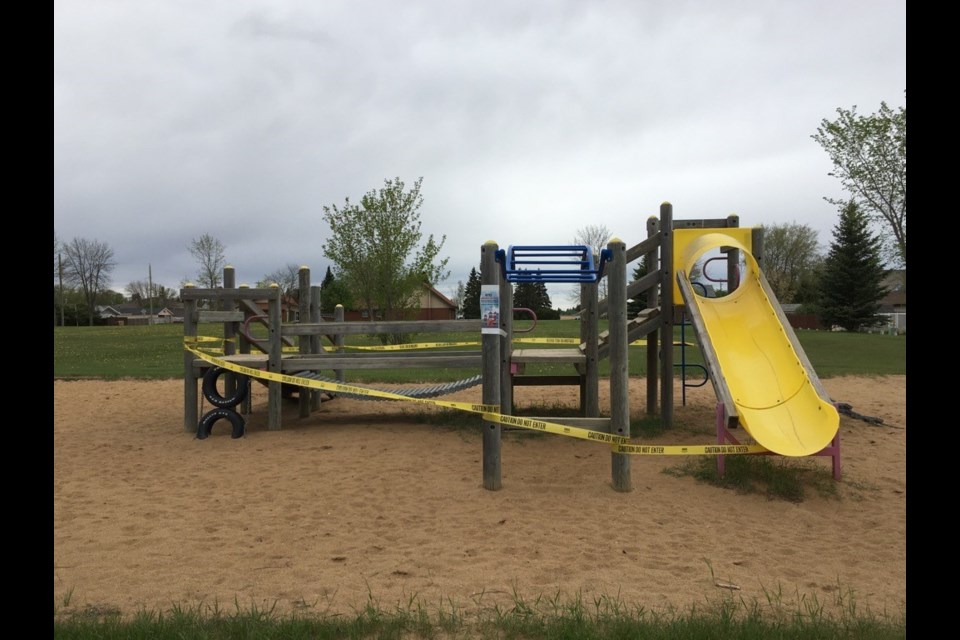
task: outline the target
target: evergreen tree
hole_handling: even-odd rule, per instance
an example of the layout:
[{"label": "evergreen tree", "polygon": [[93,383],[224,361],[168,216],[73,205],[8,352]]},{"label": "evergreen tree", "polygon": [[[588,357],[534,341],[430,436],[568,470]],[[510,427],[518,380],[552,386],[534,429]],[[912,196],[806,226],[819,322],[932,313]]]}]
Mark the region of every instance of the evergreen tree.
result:
[{"label": "evergreen tree", "polygon": [[546,284],[542,282],[537,282],[535,287],[537,304],[535,311],[539,319],[547,320],[550,319],[560,319],[559,311],[553,309],[551,300],[549,296]]},{"label": "evergreen tree", "polygon": [[833,240],[825,262],[819,287],[820,297],[819,317],[826,328],[836,325],[848,331],[855,331],[862,327],[876,324],[879,302],[886,293],[882,284],[884,270],[881,260],[881,240],[869,231],[869,219],[854,202],[848,202],[841,210],[839,222],[833,229]]},{"label": "evergreen tree", "polygon": [[321,283],[321,288],[324,288],[334,281],[334,275],[332,271],[330,266],[328,265],[325,275]]},{"label": "evergreen tree", "polygon": [[462,303],[462,311],[464,319],[480,319],[480,306],[481,278],[479,272],[474,268],[472,268],[468,278]]},{"label": "evergreen tree", "polygon": [[538,305],[537,294],[534,282],[519,282],[515,284],[514,290],[513,303],[515,308],[529,308],[536,314]]},{"label": "evergreen tree", "polygon": [[516,284],[514,295],[514,307],[521,308],[528,308],[534,311],[539,319],[545,319],[558,318],[560,314],[552,309],[552,304],[547,289],[546,284],[542,282],[521,282]]},{"label": "evergreen tree", "polygon": [[336,279],[328,265],[325,277],[321,284],[321,288],[320,309],[322,314],[330,315],[334,313],[335,309],[338,304],[343,306],[345,310],[353,308],[355,304],[352,296],[343,279]]}]

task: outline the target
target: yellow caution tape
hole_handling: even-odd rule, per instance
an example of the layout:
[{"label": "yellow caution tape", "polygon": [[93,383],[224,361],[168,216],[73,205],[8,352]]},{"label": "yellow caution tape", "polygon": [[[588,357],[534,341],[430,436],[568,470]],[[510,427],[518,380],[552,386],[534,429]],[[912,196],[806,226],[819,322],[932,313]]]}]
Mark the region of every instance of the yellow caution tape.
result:
[{"label": "yellow caution tape", "polygon": [[200,351],[190,346],[185,338],[185,348],[199,358],[216,366],[255,378],[326,391],[346,393],[451,408],[481,414],[485,421],[585,440],[610,444],[613,452],[622,454],[651,456],[716,455],[756,454],[769,452],[760,445],[647,445],[631,444],[628,437],[536,419],[499,414],[499,405],[489,405],[416,398],[399,394],[339,383],[334,383],[260,370],[233,363]]},{"label": "yellow caution tape", "polygon": [[[424,349],[467,346],[479,346],[483,343],[476,341],[453,341],[451,342],[432,342],[386,345],[344,345],[343,349],[354,350],[379,351],[398,351]],[[547,337],[543,338],[513,338],[512,343],[529,344],[579,345],[583,343],[579,338],[557,337]],[[190,337],[197,342],[236,342],[236,338],[222,338],[206,336]],[[282,351],[286,353],[299,353],[299,346],[283,346]],[[645,338],[629,342],[629,346],[642,347],[647,345]],[[680,346],[697,347],[696,343],[675,341],[672,346]],[[327,345],[320,346],[324,351],[331,352],[337,351],[338,347]]]},{"label": "yellow caution tape", "polygon": [[439,342],[417,343],[388,345],[368,346],[351,346],[345,345],[346,349],[364,350],[373,351],[394,351],[437,348],[459,346],[479,346],[481,343],[477,341],[462,341],[458,342]]},{"label": "yellow caution tape", "polygon": [[719,455],[764,453],[769,450],[760,445],[651,445],[619,444],[614,447],[614,452],[635,455],[671,455],[675,456],[692,455]]},{"label": "yellow caution tape", "polygon": [[200,351],[185,344],[185,348],[199,358],[216,366],[254,378],[283,383],[325,391],[347,393],[359,395],[412,402],[418,404],[424,404],[462,410],[476,413],[495,412],[499,411],[499,405],[491,405],[418,398],[382,391],[340,383],[336,383],[271,372],[236,364]]},{"label": "yellow caution tape", "polygon": [[578,345],[582,342],[576,338],[554,337],[549,337],[545,338],[514,338],[513,343],[544,344],[559,344]]},{"label": "yellow caution tape", "polygon": [[483,414],[483,419],[488,421],[522,428],[535,430],[587,440],[619,444],[629,443],[629,438],[583,428],[559,424],[540,420],[504,415],[497,413],[487,412]]},{"label": "yellow caution tape", "polygon": [[629,444],[629,438],[603,432],[530,418],[508,416],[496,413],[483,413],[483,419],[491,422],[597,442],[611,443],[614,453],[634,455],[725,455],[766,453],[767,449],[760,445],[649,445]]},{"label": "yellow caution tape", "polygon": [[[471,341],[447,342],[417,343],[390,345],[344,345],[342,349],[355,350],[387,351],[400,350],[409,350],[456,346],[480,346],[481,342]],[[184,344],[195,344],[203,342],[232,342],[236,339],[228,339],[206,336],[188,336],[184,338]],[[283,346],[280,350],[284,353],[300,353],[300,346]],[[341,347],[329,345],[320,345],[322,350],[328,352],[337,352]]]}]

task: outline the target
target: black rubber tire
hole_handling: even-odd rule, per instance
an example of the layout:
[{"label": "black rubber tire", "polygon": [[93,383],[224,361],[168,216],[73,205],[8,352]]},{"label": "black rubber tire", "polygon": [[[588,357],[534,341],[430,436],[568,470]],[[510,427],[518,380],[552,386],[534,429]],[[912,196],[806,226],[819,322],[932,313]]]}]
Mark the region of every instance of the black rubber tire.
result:
[{"label": "black rubber tire", "polygon": [[220,376],[228,371],[222,367],[216,366],[208,369],[203,377],[202,388],[203,397],[212,405],[221,408],[232,408],[238,405],[246,398],[249,391],[249,385],[248,376],[236,375],[237,388],[235,393],[229,397],[224,397],[219,391],[217,387],[217,382]]},{"label": "black rubber tire", "polygon": [[210,435],[213,425],[221,420],[226,420],[230,422],[232,429],[230,438],[235,439],[243,437],[245,430],[245,420],[241,415],[232,409],[224,408],[216,408],[206,413],[200,420],[197,433],[197,439],[205,439]]}]

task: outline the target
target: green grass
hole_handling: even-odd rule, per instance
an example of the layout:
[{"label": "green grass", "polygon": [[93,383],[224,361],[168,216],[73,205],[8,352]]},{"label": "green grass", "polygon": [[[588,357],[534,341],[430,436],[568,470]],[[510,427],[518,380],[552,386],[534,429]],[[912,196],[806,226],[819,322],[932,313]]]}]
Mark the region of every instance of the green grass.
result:
[{"label": "green grass", "polygon": [[[126,378],[159,379],[183,378],[182,325],[164,325],[113,327],[58,327],[54,329],[54,378],[91,378],[113,379]],[[906,336],[810,331],[798,331],[798,337],[817,374],[822,378],[844,375],[885,375],[906,373]],[[348,381],[409,383],[453,380],[477,374],[474,369],[392,369],[348,372]],[[533,333],[519,334],[515,338],[579,337],[579,323],[572,320],[539,321]],[[480,335],[473,333],[424,333],[411,337],[415,342],[480,341]],[[646,375],[646,346],[631,346],[629,356],[629,374],[635,376]],[[683,357],[689,365],[703,364],[699,349],[674,347],[674,363],[679,365]],[[570,365],[529,365],[526,372],[530,374],[569,374]],[[200,326],[199,335],[223,337],[222,325],[211,324]],[[347,345],[378,345],[378,340],[371,336],[349,336]],[[686,327],[683,336],[685,342],[696,343],[691,329]],[[609,361],[601,361],[600,374],[604,376],[609,374]],[[690,368],[687,375],[695,379],[703,378],[701,372]],[[680,342],[682,328],[676,327],[675,341]],[[517,345],[526,348],[546,347],[550,345]],[[453,350],[476,349],[480,347],[458,347]]]},{"label": "green grass", "polygon": [[798,339],[819,377],[824,378],[845,375],[906,375],[906,335],[893,336],[889,335],[802,330],[797,332]]},{"label": "green grass", "polygon": [[[468,608],[446,601],[434,607],[413,598],[390,609],[373,600],[350,616],[308,612],[286,615],[255,607],[244,610],[236,602],[230,611],[217,606],[173,607],[166,611],[142,611],[128,617],[95,608],[72,611],[54,611],[54,637],[63,639],[166,638],[181,640],[251,638],[316,639],[457,638],[589,640],[641,638],[657,640],[740,639],[744,640],[777,639],[860,639],[881,640],[905,638],[906,621],[904,613],[888,614],[859,610],[852,593],[838,589],[833,603],[821,603],[815,595],[786,598],[780,590],[765,589],[763,600],[725,595],[685,611],[657,611],[625,603],[621,599],[602,596],[587,600],[581,595],[566,599],[558,595],[526,599],[514,594],[509,605],[486,605],[480,596]],[[827,604],[837,613],[827,613]]]},{"label": "green grass", "polygon": [[664,469],[664,473],[677,477],[688,476],[702,482],[741,493],[761,493],[772,499],[777,499],[797,503],[803,502],[811,489],[823,497],[837,497],[837,484],[833,479],[832,472],[820,462],[819,466],[810,458],[795,459],[760,455],[729,455],[725,461],[725,473],[722,478],[718,475],[717,462],[714,457],[692,457],[675,466]]}]

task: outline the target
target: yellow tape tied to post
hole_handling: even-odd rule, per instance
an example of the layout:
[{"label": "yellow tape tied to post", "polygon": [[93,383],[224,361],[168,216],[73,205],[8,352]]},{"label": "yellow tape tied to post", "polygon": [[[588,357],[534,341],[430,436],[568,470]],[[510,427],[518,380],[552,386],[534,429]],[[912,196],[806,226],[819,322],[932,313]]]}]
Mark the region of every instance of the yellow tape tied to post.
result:
[{"label": "yellow tape tied to post", "polygon": [[630,444],[629,438],[599,431],[540,420],[500,414],[498,405],[489,405],[418,398],[357,386],[311,379],[266,371],[234,363],[204,352],[190,345],[202,341],[191,338],[184,338],[184,348],[205,362],[249,377],[331,392],[337,392],[455,409],[480,414],[485,421],[585,440],[610,444],[615,453],[650,456],[759,454],[768,450],[759,445],[650,445]]}]

